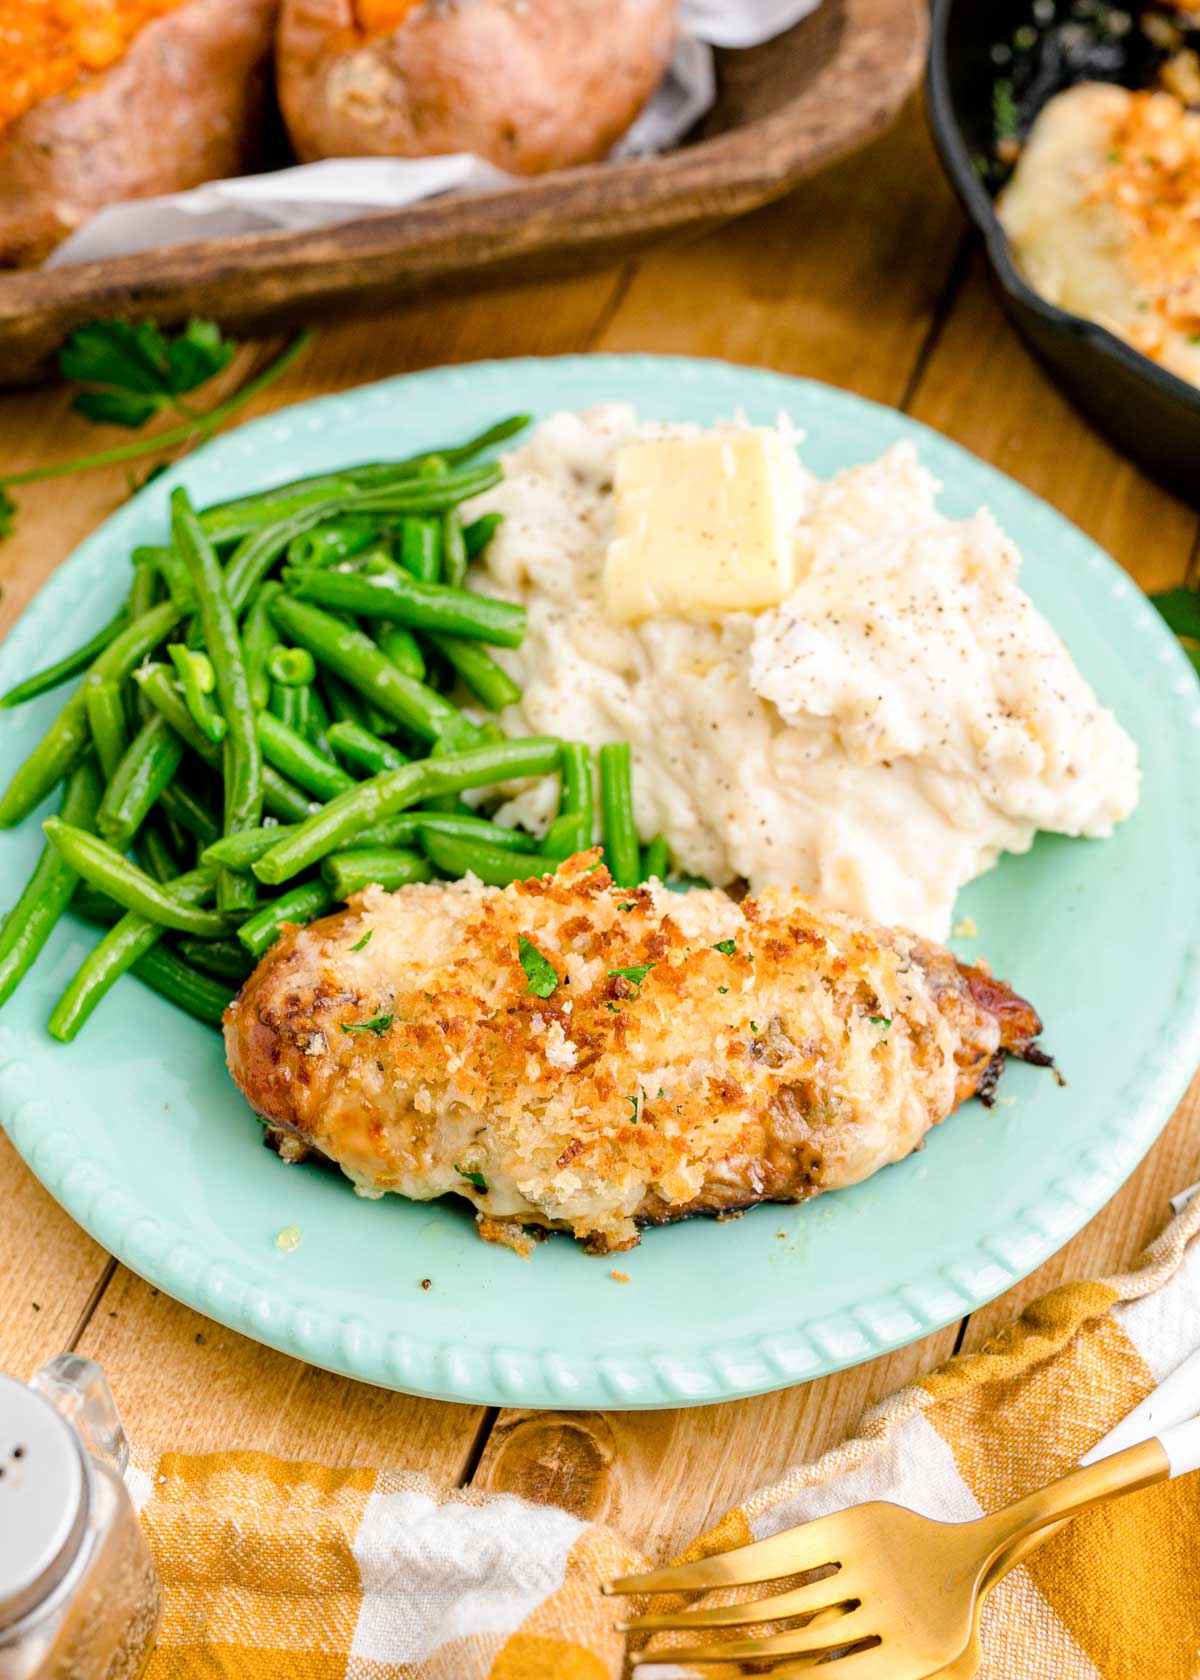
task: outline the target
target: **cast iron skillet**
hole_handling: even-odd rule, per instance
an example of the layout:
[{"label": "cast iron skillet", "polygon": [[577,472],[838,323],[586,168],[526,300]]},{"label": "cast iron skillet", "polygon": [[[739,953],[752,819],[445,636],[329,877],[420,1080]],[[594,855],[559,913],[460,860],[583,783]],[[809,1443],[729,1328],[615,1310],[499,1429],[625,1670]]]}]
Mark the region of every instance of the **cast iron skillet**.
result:
[{"label": "cast iron skillet", "polygon": [[992,141],[991,97],[995,71],[989,49],[1028,15],[1020,0],[933,0],[927,86],[930,121],[942,162],[969,217],[984,236],[989,259],[1010,318],[1060,387],[1100,432],[1147,471],[1190,501],[1200,504],[1200,389],[1162,368],[1105,329],[1047,303],[1032,290],[1016,270],[989,195],[972,164],[972,156],[988,155]]}]

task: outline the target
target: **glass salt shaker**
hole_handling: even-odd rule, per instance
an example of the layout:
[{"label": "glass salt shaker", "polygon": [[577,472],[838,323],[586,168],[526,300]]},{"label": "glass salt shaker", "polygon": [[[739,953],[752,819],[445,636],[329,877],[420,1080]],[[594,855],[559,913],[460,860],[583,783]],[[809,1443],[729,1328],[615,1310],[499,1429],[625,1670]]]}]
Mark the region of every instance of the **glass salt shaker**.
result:
[{"label": "glass salt shaker", "polygon": [[43,1367],[28,1386],[0,1373],[0,1680],[137,1680],[150,1656],[162,1609],[159,1583],[123,1481],[129,1448],[102,1369],[89,1359],[63,1353]]}]

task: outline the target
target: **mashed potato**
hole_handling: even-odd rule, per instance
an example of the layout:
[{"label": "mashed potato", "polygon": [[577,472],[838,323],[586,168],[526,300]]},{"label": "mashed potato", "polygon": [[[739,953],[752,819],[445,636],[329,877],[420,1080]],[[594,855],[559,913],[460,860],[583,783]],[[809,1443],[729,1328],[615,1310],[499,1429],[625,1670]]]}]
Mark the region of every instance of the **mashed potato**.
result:
[{"label": "mashed potato", "polygon": [[[703,620],[656,616],[630,627],[606,619],[600,587],[613,522],[612,455],[622,441],[667,430],[640,425],[631,407],[610,405],[551,418],[506,460],[506,480],[472,507],[504,513],[478,585],[528,607],[528,633],[520,650],[498,655],[524,688],[523,700],[500,720],[511,733],[548,732],[594,743],[627,738],[634,748],[636,814],[641,835],[665,834],[678,867],[722,885],[743,876],[756,892],[770,884],[794,885],[832,905],[945,938],[957,888],[990,866],[1002,851],[1027,850],[1038,828],[1099,838],[1134,808],[1138,782],[1135,746],[1079,674],[1062,642],[1017,586],[1019,555],[986,511],[956,523],[935,510],[936,484],[907,443],[824,484],[804,474],[804,510],[796,527],[798,587],[779,608]],[[549,818],[534,794],[522,794],[507,813],[538,826]]]}]

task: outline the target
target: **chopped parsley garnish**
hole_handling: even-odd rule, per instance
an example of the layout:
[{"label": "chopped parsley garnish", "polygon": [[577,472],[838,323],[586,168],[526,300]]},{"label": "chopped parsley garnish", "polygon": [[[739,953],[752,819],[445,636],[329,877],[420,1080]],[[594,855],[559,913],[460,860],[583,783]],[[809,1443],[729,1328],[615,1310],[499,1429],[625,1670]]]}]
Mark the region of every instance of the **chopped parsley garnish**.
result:
[{"label": "chopped parsley garnish", "polygon": [[723,995],[728,993],[728,987],[724,986],[719,986],[717,989],[719,994]]},{"label": "chopped parsley garnish", "polygon": [[891,1018],[880,1015],[873,1015],[868,1018],[871,1023],[885,1029],[891,1026]]},{"label": "chopped parsley garnish", "polygon": [[608,971],[609,977],[623,977],[639,988],[652,968],[657,965],[653,962],[649,963],[618,968]]},{"label": "chopped parsley garnish", "polygon": [[485,1193],[488,1191],[488,1186],[483,1176],[478,1171],[464,1169],[461,1165],[455,1163],[455,1171],[476,1188]]},{"label": "chopped parsley garnish", "polygon": [[559,982],[559,976],[553,965],[525,936],[520,935],[518,945],[519,961],[528,979],[527,992],[544,999],[550,997],[556,989]]},{"label": "chopped parsley garnish", "polygon": [[758,1024],[752,1019],[749,1024],[753,1034],[757,1035],[759,1031]]},{"label": "chopped parsley garnish", "polygon": [[370,1032],[381,1038],[388,1031],[392,1024],[394,1018],[392,1014],[381,1014],[371,1019],[358,1023],[342,1023],[341,1030],[348,1034],[363,1032]]},{"label": "chopped parsley garnish", "polygon": [[361,939],[350,947],[351,952],[358,952],[363,950],[372,938],[373,929],[368,929]]},{"label": "chopped parsley garnish", "polygon": [[606,1001],[606,1008],[609,1012],[620,1013],[620,1011],[617,1004],[611,1001]]},{"label": "chopped parsley garnish", "polygon": [[637,1124],[639,1120],[639,1106],[637,1098],[628,1096],[625,1100],[630,1104],[633,1111],[631,1118],[632,1124]]},{"label": "chopped parsley garnish", "polygon": [[617,908],[619,912],[626,913],[632,911],[637,907],[636,902],[631,902],[618,905]]},{"label": "chopped parsley garnish", "polygon": [[716,943],[711,948],[716,951],[727,956],[731,956],[735,954],[736,950],[736,941],[731,938]]}]

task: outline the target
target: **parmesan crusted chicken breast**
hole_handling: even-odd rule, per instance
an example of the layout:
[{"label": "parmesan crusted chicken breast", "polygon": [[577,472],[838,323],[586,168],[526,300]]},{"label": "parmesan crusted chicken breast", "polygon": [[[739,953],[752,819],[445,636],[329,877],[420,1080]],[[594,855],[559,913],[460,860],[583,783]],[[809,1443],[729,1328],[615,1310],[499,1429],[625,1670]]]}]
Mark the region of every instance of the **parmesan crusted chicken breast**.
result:
[{"label": "parmesan crusted chicken breast", "polygon": [[369,1196],[391,1191],[420,1201],[454,1191],[474,1202],[482,1235],[521,1246],[523,1225],[568,1230],[599,1253],[635,1246],[640,1226],[773,1201],[794,1202],[859,1181],[918,1147],[927,1131],[973,1094],[990,1095],[1007,1051],[1041,1062],[1036,1012],[999,982],[913,934],[818,908],[795,892],[775,890],[737,904],[721,891],[618,890],[593,851],[572,859],[556,873],[498,890],[467,880],[362,892],[342,912],[284,932],[226,1012],[225,1033],[230,1070],[286,1159],[316,1152],[334,1162]]}]

